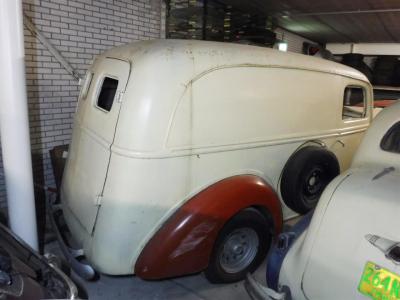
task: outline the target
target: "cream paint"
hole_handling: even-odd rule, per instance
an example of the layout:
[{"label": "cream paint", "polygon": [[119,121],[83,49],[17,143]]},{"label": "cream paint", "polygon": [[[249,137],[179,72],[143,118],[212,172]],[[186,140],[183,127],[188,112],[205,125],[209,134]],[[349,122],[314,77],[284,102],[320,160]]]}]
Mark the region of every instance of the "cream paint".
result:
[{"label": "cream paint", "polygon": [[[207,42],[166,40],[141,42],[113,49],[98,57],[92,69],[95,75],[86,100],[80,100],[71,148],[62,189],[62,200],[67,223],[73,235],[81,244],[89,261],[101,272],[112,274],[130,274],[140,252],[147,242],[169,217],[190,198],[205,188],[227,177],[243,174],[253,174],[261,177],[279,193],[279,181],[285,163],[296,150],[313,141],[325,146],[336,154],[343,170],[347,168],[371,117],[371,86],[365,77],[356,70],[329,61],[257,47]],[[119,77],[114,72],[121,72],[115,65],[100,67],[108,57],[130,62],[132,67],[120,109],[115,135],[108,135],[109,125],[95,116],[107,117],[106,113],[93,106],[98,73]],[[368,109],[366,118],[349,122],[342,120],[343,93],[346,86],[362,86],[367,91]],[[92,180],[98,176],[106,180],[100,196],[90,191]],[[294,217],[295,213],[282,204],[285,218]],[[229,115],[223,110],[231,100],[236,102]],[[110,151],[110,159],[105,161],[99,156],[101,151]],[[246,115],[238,126],[231,117],[240,118]],[[88,175],[78,180],[72,176],[76,173]],[[214,108],[220,110],[221,114],[206,113]],[[93,170],[90,174],[81,167]],[[78,153],[86,153],[82,158]]]}]

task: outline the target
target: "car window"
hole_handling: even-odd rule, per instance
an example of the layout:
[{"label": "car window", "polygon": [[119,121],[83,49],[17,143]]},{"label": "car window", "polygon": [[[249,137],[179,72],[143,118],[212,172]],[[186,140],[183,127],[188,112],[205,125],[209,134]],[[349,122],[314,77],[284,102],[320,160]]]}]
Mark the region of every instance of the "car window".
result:
[{"label": "car window", "polygon": [[396,153],[400,153],[400,122],[398,122],[392,126],[387,132],[384,136],[380,144],[381,149],[385,151]]},{"label": "car window", "polygon": [[344,92],[343,107],[342,116],[343,120],[355,119],[364,118],[366,115],[366,107],[367,109],[366,100],[366,96],[365,98],[366,93],[362,87],[346,87]]},{"label": "car window", "polygon": [[102,85],[97,101],[97,106],[107,111],[110,111],[113,104],[118,85],[118,80],[109,77],[105,77],[103,81]]}]

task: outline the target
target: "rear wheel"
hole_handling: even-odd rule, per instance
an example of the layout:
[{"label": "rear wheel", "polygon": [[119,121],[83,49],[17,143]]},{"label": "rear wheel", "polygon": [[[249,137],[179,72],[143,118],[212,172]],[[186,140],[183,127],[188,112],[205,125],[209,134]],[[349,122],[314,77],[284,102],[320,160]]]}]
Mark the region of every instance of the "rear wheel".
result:
[{"label": "rear wheel", "polygon": [[206,278],[213,283],[224,283],[235,282],[244,279],[246,274],[255,270],[264,259],[271,244],[272,237],[270,225],[264,216],[255,209],[247,209],[240,212],[227,222],[220,232],[218,237],[215,243],[208,267],[205,272]]}]

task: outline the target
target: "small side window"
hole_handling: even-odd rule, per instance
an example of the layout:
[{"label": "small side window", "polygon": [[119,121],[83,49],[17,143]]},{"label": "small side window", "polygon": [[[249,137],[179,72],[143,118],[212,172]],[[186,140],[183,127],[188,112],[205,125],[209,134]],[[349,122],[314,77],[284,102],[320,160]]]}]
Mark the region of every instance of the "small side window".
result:
[{"label": "small side window", "polygon": [[396,153],[400,153],[400,122],[398,122],[392,126],[384,136],[380,144],[381,149],[385,151]]},{"label": "small side window", "polygon": [[342,116],[343,120],[355,119],[364,118],[366,115],[366,109],[367,107],[366,102],[366,98],[364,89],[360,87],[346,87],[345,92],[344,90],[343,109]]},{"label": "small side window", "polygon": [[107,111],[110,111],[113,104],[118,85],[118,80],[113,78],[105,77],[103,81],[102,85],[97,101],[97,106]]}]

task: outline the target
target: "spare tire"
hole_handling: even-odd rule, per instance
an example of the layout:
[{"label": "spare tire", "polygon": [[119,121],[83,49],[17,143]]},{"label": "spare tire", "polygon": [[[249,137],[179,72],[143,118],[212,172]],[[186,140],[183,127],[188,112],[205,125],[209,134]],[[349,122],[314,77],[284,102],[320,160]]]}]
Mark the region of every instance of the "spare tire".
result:
[{"label": "spare tire", "polygon": [[307,146],[299,150],[289,159],[284,168],[281,179],[280,189],[283,200],[287,206],[296,212],[302,214],[306,213],[316,206],[323,191],[330,181],[338,175],[340,171],[340,167],[335,155],[331,152],[320,147],[314,146]]},{"label": "spare tire", "polygon": [[364,62],[364,56],[363,54],[353,53],[347,53],[349,54],[344,54],[342,57],[342,64],[344,64],[353,68],[356,69],[361,72],[371,81],[372,79],[372,72],[368,65]]},{"label": "spare tire", "polygon": [[374,69],[373,74],[373,84],[378,85],[392,85],[393,83],[394,75],[398,60],[397,56],[379,56],[376,60]]},{"label": "spare tire", "polygon": [[359,64],[363,63],[364,56],[363,54],[353,53],[347,53],[342,56],[342,63],[345,64]]},{"label": "spare tire", "polygon": [[394,71],[392,84],[395,86],[400,86],[400,62],[399,60],[396,64],[395,70]]}]

